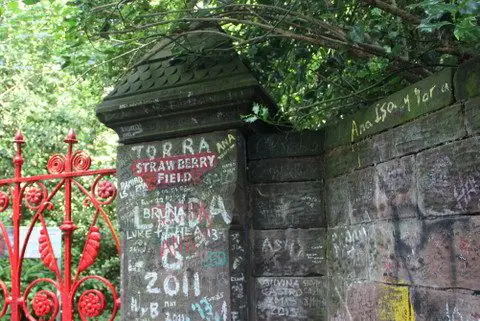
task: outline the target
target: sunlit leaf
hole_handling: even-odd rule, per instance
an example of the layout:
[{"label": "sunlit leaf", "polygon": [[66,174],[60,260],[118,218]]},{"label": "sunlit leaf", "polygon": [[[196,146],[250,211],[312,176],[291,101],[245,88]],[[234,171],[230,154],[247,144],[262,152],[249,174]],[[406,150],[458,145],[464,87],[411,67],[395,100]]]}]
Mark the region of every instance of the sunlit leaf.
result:
[{"label": "sunlit leaf", "polygon": [[28,5],[32,5],[37,3],[41,1],[39,0],[22,0],[24,4]]}]

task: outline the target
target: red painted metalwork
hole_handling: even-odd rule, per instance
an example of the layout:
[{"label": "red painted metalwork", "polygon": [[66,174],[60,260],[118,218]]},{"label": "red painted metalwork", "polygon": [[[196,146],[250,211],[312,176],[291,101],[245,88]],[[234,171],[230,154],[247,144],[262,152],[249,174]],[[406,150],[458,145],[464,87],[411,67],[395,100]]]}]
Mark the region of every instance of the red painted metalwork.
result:
[{"label": "red painted metalwork", "polygon": [[[3,236],[10,259],[11,271],[11,287],[0,279],[0,320],[9,312],[11,321],[20,321],[23,314],[28,320],[53,321],[61,313],[61,321],[73,321],[76,315],[82,320],[87,320],[109,312],[108,320],[114,320],[120,305],[120,299],[115,287],[109,280],[97,275],[81,275],[95,263],[99,252],[101,239],[107,234],[100,232],[99,220],[103,220],[112,236],[119,255],[120,251],[119,241],[111,222],[103,208],[115,199],[117,192],[115,185],[104,178],[115,173],[115,169],[90,170],[91,159],[86,152],[79,150],[74,151],[73,146],[77,141],[75,132],[71,129],[64,140],[67,145],[66,155],[55,154],[50,157],[47,164],[48,174],[29,177],[22,177],[22,167],[24,160],[22,149],[25,141],[21,131],[17,132],[14,139],[16,150],[13,160],[14,168],[14,177],[0,180],[0,187],[7,188],[7,191],[0,191],[0,213],[11,207],[11,217],[13,229],[13,240],[8,234],[5,225],[0,221],[0,232]],[[85,197],[84,206],[93,206],[95,211],[85,241],[83,250],[76,270],[72,265],[72,247],[73,237],[76,227],[72,213],[72,192],[75,188]],[[22,289],[21,283],[22,267],[27,244],[30,238],[33,228],[38,223],[41,228],[38,242],[41,260],[46,268],[55,273],[55,278],[38,278]],[[46,212],[54,208],[53,197],[63,190],[63,223],[59,226],[63,235],[63,263],[60,269],[55,257],[45,219]],[[80,287],[85,287],[87,281],[98,281],[108,290],[112,299],[111,311],[106,311],[107,301],[105,294],[97,289],[88,289],[78,294]],[[93,182],[88,189],[77,179],[81,177],[93,177]],[[20,228],[22,224],[29,227],[22,247],[20,240]],[[26,223],[21,214],[27,209],[33,211],[33,217]],[[40,285],[53,285],[54,291]],[[54,183],[49,191],[46,182]]]}]

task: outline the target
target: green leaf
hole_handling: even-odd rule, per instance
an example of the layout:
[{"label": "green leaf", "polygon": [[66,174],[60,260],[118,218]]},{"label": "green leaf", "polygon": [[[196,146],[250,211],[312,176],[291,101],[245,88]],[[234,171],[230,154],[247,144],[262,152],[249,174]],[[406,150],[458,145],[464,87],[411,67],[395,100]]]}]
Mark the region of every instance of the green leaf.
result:
[{"label": "green leaf", "polygon": [[455,26],[454,35],[458,40],[463,41],[467,41],[476,42],[480,41],[480,27],[476,25],[476,18],[472,16],[465,18],[461,20],[459,24]]},{"label": "green leaf", "polygon": [[32,5],[37,3],[41,1],[39,0],[23,0],[23,3],[27,5]]},{"label": "green leaf", "polygon": [[255,103],[252,108],[253,113],[256,115],[258,115],[259,114],[260,106],[259,104]]},{"label": "green leaf", "polygon": [[359,43],[364,41],[365,37],[364,27],[361,25],[356,25],[349,31],[348,36],[350,40],[356,43]]},{"label": "green leaf", "polygon": [[383,12],[381,9],[374,7],[376,8],[372,8],[371,11],[371,13],[375,16],[380,16],[384,13]]},{"label": "green leaf", "polygon": [[267,107],[261,107],[259,113],[259,117],[260,115],[261,119],[265,120],[269,118],[269,111]]},{"label": "green leaf", "polygon": [[10,10],[14,11],[18,11],[19,9],[19,4],[17,0],[13,0],[13,1],[8,2],[7,6]]},{"label": "green leaf", "polygon": [[243,121],[244,121],[248,123],[252,123],[258,120],[258,117],[254,115],[250,115],[242,117]]}]

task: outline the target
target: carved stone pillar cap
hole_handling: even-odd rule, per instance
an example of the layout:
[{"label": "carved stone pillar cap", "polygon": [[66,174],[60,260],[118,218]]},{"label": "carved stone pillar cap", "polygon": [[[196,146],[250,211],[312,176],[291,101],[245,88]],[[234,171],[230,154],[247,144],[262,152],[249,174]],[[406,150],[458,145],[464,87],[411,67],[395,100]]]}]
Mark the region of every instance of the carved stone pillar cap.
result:
[{"label": "carved stone pillar cap", "polygon": [[118,133],[121,142],[127,143],[150,140],[230,128],[240,128],[244,126],[241,116],[250,113],[253,102],[258,102],[270,106],[274,105],[271,99],[231,47],[228,38],[220,34],[218,29],[212,26],[163,40],[118,83],[113,91],[108,94],[97,108],[97,115],[100,120]]}]

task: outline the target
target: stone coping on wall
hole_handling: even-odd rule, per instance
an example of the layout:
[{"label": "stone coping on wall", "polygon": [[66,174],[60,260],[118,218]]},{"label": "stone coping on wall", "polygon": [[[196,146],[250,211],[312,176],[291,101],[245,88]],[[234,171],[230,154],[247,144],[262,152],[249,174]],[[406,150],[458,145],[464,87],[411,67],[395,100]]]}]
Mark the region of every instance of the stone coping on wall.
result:
[{"label": "stone coping on wall", "polygon": [[447,68],[433,75],[407,87],[385,98],[380,100],[366,108],[348,116],[343,120],[325,129],[325,135],[324,148],[329,149],[338,146],[357,142],[378,133],[397,126],[421,116],[450,105],[455,102],[461,102],[480,95],[480,59],[480,55],[471,59],[457,68]]},{"label": "stone coping on wall", "polygon": [[397,92],[350,116],[336,124],[326,128],[326,132],[325,147],[330,148],[356,142],[377,133],[404,123],[425,114],[439,109],[449,105],[454,101],[453,88],[453,76],[454,70],[450,67],[440,72],[407,87]]}]

